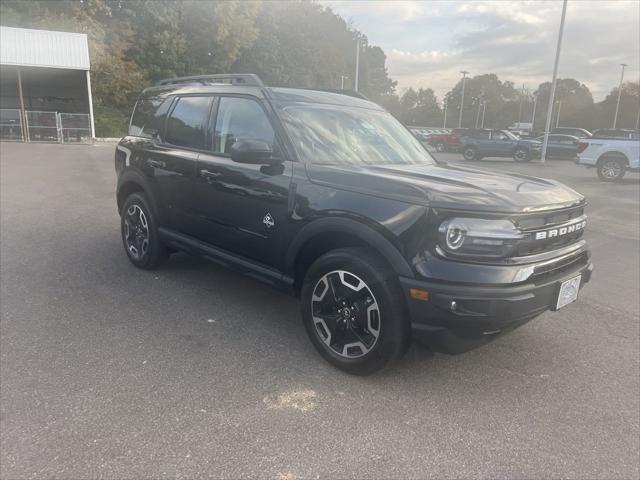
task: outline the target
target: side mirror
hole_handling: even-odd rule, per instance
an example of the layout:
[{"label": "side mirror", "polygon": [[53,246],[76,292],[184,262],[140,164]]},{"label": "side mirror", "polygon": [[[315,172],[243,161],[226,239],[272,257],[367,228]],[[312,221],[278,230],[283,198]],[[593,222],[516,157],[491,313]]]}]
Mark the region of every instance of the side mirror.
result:
[{"label": "side mirror", "polygon": [[259,140],[249,140],[237,140],[231,147],[230,152],[231,158],[234,162],[249,164],[272,165],[282,163],[282,158],[274,154],[273,146],[270,143]]}]

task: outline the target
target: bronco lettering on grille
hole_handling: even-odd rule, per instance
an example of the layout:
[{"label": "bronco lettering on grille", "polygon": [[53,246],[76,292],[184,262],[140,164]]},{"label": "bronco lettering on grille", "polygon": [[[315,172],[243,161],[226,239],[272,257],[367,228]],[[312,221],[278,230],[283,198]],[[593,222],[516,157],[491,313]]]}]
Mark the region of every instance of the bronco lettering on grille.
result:
[{"label": "bronco lettering on grille", "polygon": [[584,229],[586,226],[586,220],[570,225],[545,231],[537,232],[535,236],[535,240],[540,240],[563,236]]}]

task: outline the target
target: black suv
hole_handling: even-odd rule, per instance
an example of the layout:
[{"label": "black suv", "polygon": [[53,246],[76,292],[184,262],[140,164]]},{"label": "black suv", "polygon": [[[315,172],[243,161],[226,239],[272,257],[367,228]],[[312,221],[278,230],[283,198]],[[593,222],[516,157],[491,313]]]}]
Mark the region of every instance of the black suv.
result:
[{"label": "black suv", "polygon": [[592,266],[583,234],[586,223],[584,197],[558,182],[520,175],[499,174],[437,163],[409,131],[378,105],[356,96],[309,90],[265,87],[254,74],[202,76],[167,80],[143,91],[134,109],[128,134],[116,148],[117,198],[123,242],[129,259],[137,268],[154,268],[172,252],[180,251],[201,256],[297,294],[302,298],[302,318],[312,343],[331,364],[351,373],[368,374],[401,357],[414,337],[439,352],[458,353],[479,346],[549,310],[555,310],[575,300],[579,289],[591,278]]},{"label": "black suv", "polygon": [[539,157],[541,152],[542,143],[536,140],[520,138],[508,130],[470,129],[463,134],[460,141],[461,145],[460,151],[462,152],[464,158],[469,161],[480,160],[485,157],[512,157],[517,162],[524,162],[529,161],[534,157]]}]

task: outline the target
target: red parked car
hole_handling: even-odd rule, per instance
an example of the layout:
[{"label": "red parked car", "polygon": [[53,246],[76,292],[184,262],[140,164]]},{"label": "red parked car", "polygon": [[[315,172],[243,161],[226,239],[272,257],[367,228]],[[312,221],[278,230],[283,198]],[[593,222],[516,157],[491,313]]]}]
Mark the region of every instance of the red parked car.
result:
[{"label": "red parked car", "polygon": [[442,130],[443,133],[439,133],[431,135],[427,143],[435,148],[437,152],[454,151],[458,151],[461,145],[460,140],[460,135],[463,131],[463,129],[455,129],[453,130]]},{"label": "red parked car", "polygon": [[453,151],[458,151],[461,145],[460,139],[463,135],[466,129],[461,128],[457,129],[433,128],[410,126],[408,128],[421,143],[434,147],[438,152]]}]

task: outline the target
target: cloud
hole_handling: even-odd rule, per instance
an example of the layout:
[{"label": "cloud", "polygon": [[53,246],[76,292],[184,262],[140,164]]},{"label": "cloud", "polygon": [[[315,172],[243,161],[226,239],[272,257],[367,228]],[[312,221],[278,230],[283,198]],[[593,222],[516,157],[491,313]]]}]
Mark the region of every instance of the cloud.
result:
[{"label": "cloud", "polygon": [[[408,87],[432,87],[440,99],[460,79],[460,70],[469,70],[472,75],[495,73],[503,80],[512,80],[518,85],[524,83],[531,90],[551,78],[562,4],[555,1],[394,2],[332,2],[326,2],[338,13],[352,20],[354,26],[364,32],[372,43],[381,46],[387,54],[389,73],[401,90]],[[620,63],[630,64],[625,73],[625,79],[638,81],[640,58],[640,1],[585,1],[569,0],[559,70],[560,78],[572,77],[587,84],[598,101],[619,83]]]}]

